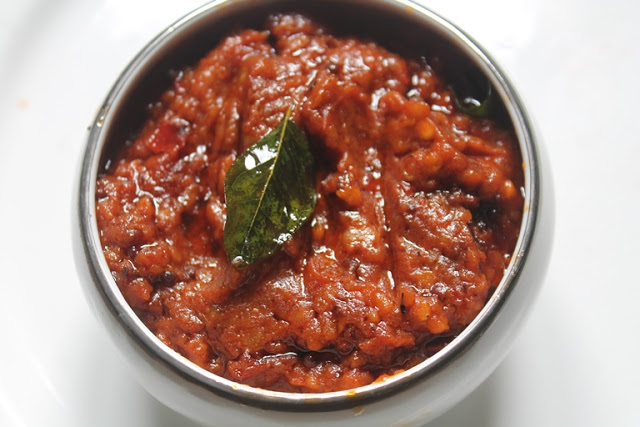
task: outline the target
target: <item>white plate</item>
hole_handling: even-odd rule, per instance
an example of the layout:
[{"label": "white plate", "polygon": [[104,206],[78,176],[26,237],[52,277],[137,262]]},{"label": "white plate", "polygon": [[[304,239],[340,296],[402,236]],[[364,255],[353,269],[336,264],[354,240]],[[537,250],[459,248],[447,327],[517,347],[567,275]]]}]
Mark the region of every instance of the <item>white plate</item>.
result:
[{"label": "white plate", "polygon": [[[638,159],[640,155],[636,114],[639,96],[640,34],[636,22],[640,9],[638,2],[575,2],[496,0],[487,2],[438,0],[424,3],[464,28],[500,61],[527,100],[553,158],[558,204],[558,234],[550,278],[528,325],[504,364],[475,392],[432,426],[567,426],[638,425],[640,419],[637,400],[640,383],[637,303],[640,299],[640,283],[634,271],[640,252]],[[71,258],[70,219],[76,170],[89,123],[118,73],[145,43],[168,24],[199,5],[200,1],[80,1],[5,1],[0,2],[0,331],[0,426],[188,426],[194,424],[159,404],[135,383],[86,305]],[[597,232],[583,233],[595,225]]]}]

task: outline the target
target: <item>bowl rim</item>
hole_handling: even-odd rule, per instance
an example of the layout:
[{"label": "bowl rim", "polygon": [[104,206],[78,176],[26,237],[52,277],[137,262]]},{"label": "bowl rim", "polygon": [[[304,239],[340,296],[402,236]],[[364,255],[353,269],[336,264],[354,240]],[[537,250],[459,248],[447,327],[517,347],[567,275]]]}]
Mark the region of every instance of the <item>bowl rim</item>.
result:
[{"label": "bowl rim", "polygon": [[[250,4],[254,0],[214,0],[196,9],[166,28],[148,43],[132,60],[121,73],[105,99],[90,128],[81,165],[77,211],[83,251],[93,283],[111,313],[130,337],[153,359],[158,360],[187,381],[223,397],[259,408],[298,412],[332,411],[352,408],[378,400],[432,377],[465,353],[492,325],[504,306],[517,283],[528,255],[538,220],[540,181],[539,159],[532,125],[520,98],[505,74],[479,44],[453,24],[427,8],[410,0],[342,0],[344,2],[388,8],[397,13],[412,13],[425,25],[457,46],[490,80],[505,106],[518,139],[523,162],[524,176],[524,208],[519,237],[510,263],[500,283],[481,311],[469,325],[445,347],[429,358],[411,368],[380,381],[353,389],[334,392],[316,393],[279,392],[252,387],[217,376],[188,360],[164,344],[144,325],[124,299],[106,263],[99,237],[95,212],[95,188],[102,154],[106,141],[104,130],[110,125],[110,111],[115,108],[137,75],[154,54],[195,21],[205,19],[230,3],[237,7]],[[279,0],[268,0],[275,4]]]}]

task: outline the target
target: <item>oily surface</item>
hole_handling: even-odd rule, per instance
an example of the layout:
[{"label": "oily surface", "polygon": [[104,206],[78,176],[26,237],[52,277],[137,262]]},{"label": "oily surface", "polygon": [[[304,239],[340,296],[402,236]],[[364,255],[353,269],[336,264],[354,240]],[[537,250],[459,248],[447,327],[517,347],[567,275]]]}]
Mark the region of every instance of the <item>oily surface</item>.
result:
[{"label": "oily surface", "polygon": [[[484,120],[472,119],[456,113],[446,81],[423,62],[408,61],[370,42],[336,38],[299,14],[272,16],[263,31],[249,30],[230,36],[192,68],[180,72],[174,84],[150,110],[150,118],[135,141],[127,145],[97,182],[97,216],[105,257],[124,296],[145,324],[168,346],[211,372],[250,385],[282,391],[319,392],[352,388],[412,366],[435,352],[473,320],[501,279],[517,239],[522,211],[522,164],[513,135]],[[311,219],[284,247],[268,260],[239,270],[231,266],[222,242],[226,213],[223,189],[225,172],[240,152],[276,127],[290,106],[293,118],[310,142],[316,164],[317,206]]]}]

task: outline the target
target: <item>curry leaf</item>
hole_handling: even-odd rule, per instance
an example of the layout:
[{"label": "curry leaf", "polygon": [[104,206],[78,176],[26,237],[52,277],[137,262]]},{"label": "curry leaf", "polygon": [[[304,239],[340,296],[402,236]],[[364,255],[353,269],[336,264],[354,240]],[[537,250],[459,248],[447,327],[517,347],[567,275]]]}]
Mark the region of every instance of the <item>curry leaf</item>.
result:
[{"label": "curry leaf", "polygon": [[493,89],[490,82],[486,77],[480,75],[476,72],[458,73],[451,86],[454,97],[454,101],[456,105],[462,113],[478,118],[487,118],[492,114],[494,107],[494,96]]},{"label": "curry leaf", "polygon": [[224,245],[230,260],[235,267],[243,267],[264,259],[271,255],[301,227],[313,212],[316,201],[313,158],[308,143],[303,134],[290,117],[291,113],[290,108],[284,118],[275,129],[259,141],[251,146],[235,160],[227,172],[224,185],[227,210],[227,217],[224,230]]}]

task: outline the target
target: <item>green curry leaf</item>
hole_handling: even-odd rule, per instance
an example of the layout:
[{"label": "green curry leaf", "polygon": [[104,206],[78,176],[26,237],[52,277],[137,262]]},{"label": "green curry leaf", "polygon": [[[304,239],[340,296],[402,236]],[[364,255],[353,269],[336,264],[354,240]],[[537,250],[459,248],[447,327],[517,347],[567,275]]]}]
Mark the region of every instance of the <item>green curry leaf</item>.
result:
[{"label": "green curry leaf", "polygon": [[492,115],[494,109],[495,97],[491,84],[486,77],[478,75],[477,73],[458,73],[454,81],[450,86],[454,96],[454,101],[459,110],[463,113],[476,118],[487,118]]},{"label": "green curry leaf", "polygon": [[304,135],[290,118],[290,108],[277,127],[262,139],[251,146],[234,161],[227,172],[224,185],[227,210],[227,217],[224,230],[224,243],[226,251],[233,265],[238,268],[263,260],[272,254],[298,230],[307,220],[314,210],[316,201],[314,168],[312,154]]}]

